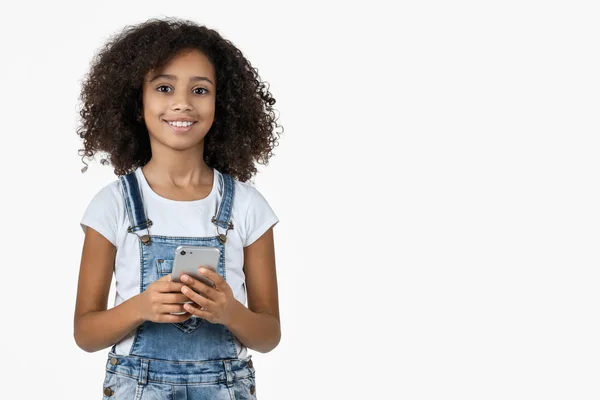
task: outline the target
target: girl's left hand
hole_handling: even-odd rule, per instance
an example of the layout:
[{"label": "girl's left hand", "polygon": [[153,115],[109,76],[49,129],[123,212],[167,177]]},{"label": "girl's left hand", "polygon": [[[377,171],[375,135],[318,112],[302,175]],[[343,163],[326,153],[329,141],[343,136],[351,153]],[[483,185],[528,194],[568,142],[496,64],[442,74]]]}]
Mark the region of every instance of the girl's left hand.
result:
[{"label": "girl's left hand", "polygon": [[[181,289],[183,294],[196,304],[185,304],[184,309],[191,314],[207,320],[212,323],[217,323],[225,325],[229,322],[235,300],[234,299],[232,290],[228,283],[217,273],[208,269],[200,267],[198,271],[203,276],[213,282],[215,286],[211,287],[204,283],[185,274],[181,276],[181,281],[185,284]],[[201,295],[195,292],[203,293]]]}]

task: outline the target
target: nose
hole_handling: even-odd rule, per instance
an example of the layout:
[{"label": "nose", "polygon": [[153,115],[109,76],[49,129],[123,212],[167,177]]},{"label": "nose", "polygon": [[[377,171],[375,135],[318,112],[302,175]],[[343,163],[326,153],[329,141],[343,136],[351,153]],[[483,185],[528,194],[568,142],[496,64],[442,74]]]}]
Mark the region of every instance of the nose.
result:
[{"label": "nose", "polygon": [[177,111],[186,110],[192,110],[192,107],[189,101],[186,93],[182,93],[184,94],[174,95],[173,97],[173,101],[171,107],[172,111],[179,110]]}]

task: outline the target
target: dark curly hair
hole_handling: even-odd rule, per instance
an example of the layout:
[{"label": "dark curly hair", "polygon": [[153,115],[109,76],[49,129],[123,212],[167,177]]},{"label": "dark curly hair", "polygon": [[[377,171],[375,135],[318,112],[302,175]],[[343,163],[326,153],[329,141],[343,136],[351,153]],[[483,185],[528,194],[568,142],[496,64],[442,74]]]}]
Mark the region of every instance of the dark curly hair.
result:
[{"label": "dark curly hair", "polygon": [[194,49],[202,52],[214,65],[216,77],[215,119],[204,140],[204,162],[221,172],[230,174],[240,181],[247,181],[257,172],[255,161],[266,166],[282,132],[275,132],[277,125],[273,106],[275,101],[265,84],[240,50],[216,31],[188,20],[169,18],[165,19],[151,19],[138,25],[128,26],[108,41],[92,61],[91,67],[83,82],[80,98],[83,104],[79,113],[82,121],[76,132],[83,140],[84,148],[79,150],[79,155],[91,160],[96,152],[105,152],[109,156],[100,163],[105,164],[112,163],[115,175],[123,175],[145,165],[152,158],[148,131],[143,118],[142,87],[146,73],[154,69],[161,69],[181,52]]}]

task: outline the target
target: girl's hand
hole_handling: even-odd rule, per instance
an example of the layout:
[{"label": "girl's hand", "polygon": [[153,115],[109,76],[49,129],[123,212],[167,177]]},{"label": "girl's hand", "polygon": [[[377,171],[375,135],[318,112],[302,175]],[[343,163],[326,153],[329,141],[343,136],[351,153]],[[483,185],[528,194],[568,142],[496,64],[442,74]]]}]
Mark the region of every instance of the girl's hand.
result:
[{"label": "girl's hand", "polygon": [[185,304],[184,309],[191,314],[207,320],[212,323],[217,323],[227,325],[231,317],[234,304],[234,299],[231,287],[228,284],[218,273],[201,267],[198,271],[203,276],[213,282],[215,286],[211,287],[206,284],[187,275],[182,275],[181,279],[185,284],[181,289],[182,293],[196,304]]},{"label": "girl's hand", "polygon": [[[158,323],[172,323],[183,322],[192,316],[183,308],[183,304],[176,304],[188,301],[187,297],[181,294],[181,289],[184,285],[178,282],[170,282],[171,273],[151,283],[144,292],[139,295],[140,314],[144,321],[150,321]],[[185,312],[185,314],[179,315],[170,315],[175,312]]]}]

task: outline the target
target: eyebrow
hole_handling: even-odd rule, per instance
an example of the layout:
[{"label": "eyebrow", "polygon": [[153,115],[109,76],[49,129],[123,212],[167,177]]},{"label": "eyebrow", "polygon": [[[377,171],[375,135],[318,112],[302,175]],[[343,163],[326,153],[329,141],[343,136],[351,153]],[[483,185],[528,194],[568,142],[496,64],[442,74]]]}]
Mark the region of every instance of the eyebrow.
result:
[{"label": "eyebrow", "polygon": [[[177,78],[173,75],[163,74],[161,74],[156,76],[149,81],[150,83],[160,78],[164,78],[170,80],[177,80]],[[209,78],[201,76],[194,76],[190,78],[191,83],[192,82],[201,81],[206,81],[214,85],[214,84]]]}]

